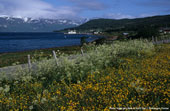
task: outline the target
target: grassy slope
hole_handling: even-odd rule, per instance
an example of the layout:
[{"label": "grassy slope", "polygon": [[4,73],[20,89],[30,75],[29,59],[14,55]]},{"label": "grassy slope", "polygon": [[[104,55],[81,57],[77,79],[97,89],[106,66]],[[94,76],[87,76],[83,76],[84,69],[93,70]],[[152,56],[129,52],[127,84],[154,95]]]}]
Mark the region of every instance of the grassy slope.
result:
[{"label": "grassy slope", "polygon": [[[123,55],[119,58],[120,64],[109,66],[104,69],[99,70],[92,73],[88,73],[89,76],[82,82],[66,84],[64,81],[59,82],[53,81],[47,81],[44,78],[40,79],[34,79],[31,81],[15,81],[11,82],[7,81],[0,85],[4,88],[4,93],[1,89],[0,97],[0,103],[3,109],[14,109],[27,110],[31,109],[38,110],[84,110],[103,110],[105,109],[109,111],[109,107],[167,107],[170,105],[170,101],[169,97],[170,93],[169,91],[170,85],[168,81],[170,78],[170,44],[164,44],[162,45],[157,45],[155,49],[155,53],[150,56],[137,57],[133,56]],[[9,92],[8,87],[11,83],[12,86]],[[45,81],[51,84],[44,85]],[[113,64],[115,60],[112,60]]]},{"label": "grassy slope", "polygon": [[11,65],[20,64],[27,63],[28,59],[28,57],[27,59],[28,54],[32,56],[30,57],[33,57],[38,60],[40,57],[41,59],[44,58],[52,56],[52,51],[55,50],[57,52],[58,49],[60,52],[60,53],[71,54],[76,53],[74,52],[80,51],[80,47],[78,46],[72,46],[70,47],[65,47],[51,48],[38,50],[26,51],[22,52],[10,53],[6,53],[0,54],[0,67],[11,66]]}]

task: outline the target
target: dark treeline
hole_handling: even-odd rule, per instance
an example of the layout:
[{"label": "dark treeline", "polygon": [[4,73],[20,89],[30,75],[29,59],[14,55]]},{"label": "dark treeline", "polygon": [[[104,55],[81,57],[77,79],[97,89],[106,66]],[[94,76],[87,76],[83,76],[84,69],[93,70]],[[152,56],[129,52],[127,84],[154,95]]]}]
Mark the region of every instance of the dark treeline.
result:
[{"label": "dark treeline", "polygon": [[[74,28],[70,28],[69,30],[73,30],[74,29],[78,31],[87,31],[94,30],[107,31],[105,32],[110,31],[138,31],[139,29],[151,27],[157,29],[163,27],[170,27],[170,15],[167,15],[163,16],[158,16],[142,18],[130,19],[122,19],[118,20],[112,19],[95,19],[88,22],[79,26]],[[68,30],[67,28],[66,30]]]}]

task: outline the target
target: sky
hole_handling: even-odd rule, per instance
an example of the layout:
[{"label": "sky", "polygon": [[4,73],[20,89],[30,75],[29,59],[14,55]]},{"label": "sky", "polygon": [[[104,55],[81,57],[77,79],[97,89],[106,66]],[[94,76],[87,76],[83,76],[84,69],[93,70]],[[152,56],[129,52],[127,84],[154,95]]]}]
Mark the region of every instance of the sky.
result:
[{"label": "sky", "polygon": [[0,0],[0,15],[5,15],[21,17],[43,18],[58,18],[71,19],[90,18],[88,19],[97,18],[109,18],[114,19],[131,18],[135,18],[151,16],[158,15],[166,15],[170,14],[170,0]]}]

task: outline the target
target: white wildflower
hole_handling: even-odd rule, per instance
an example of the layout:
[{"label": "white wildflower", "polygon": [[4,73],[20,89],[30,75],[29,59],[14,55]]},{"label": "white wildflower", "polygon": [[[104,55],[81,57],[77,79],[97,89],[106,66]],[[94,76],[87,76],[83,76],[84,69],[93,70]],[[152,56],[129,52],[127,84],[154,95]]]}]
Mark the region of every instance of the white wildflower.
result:
[{"label": "white wildflower", "polygon": [[48,100],[46,98],[42,98],[41,101],[42,105],[43,104]]},{"label": "white wildflower", "polygon": [[29,109],[32,110],[33,109],[33,105],[29,106]]}]

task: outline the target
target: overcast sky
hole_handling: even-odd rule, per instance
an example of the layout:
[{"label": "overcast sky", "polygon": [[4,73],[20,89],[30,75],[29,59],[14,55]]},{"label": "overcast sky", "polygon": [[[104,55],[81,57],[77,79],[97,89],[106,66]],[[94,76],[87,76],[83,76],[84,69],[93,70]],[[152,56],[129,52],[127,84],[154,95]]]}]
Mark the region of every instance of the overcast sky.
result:
[{"label": "overcast sky", "polygon": [[97,17],[102,18],[112,18],[116,19],[127,18],[132,18],[149,16],[158,15],[165,15],[170,14],[170,0],[0,0],[0,15],[20,16],[25,17],[42,18],[40,17],[47,18],[66,18],[70,19],[75,18],[93,18]]}]

